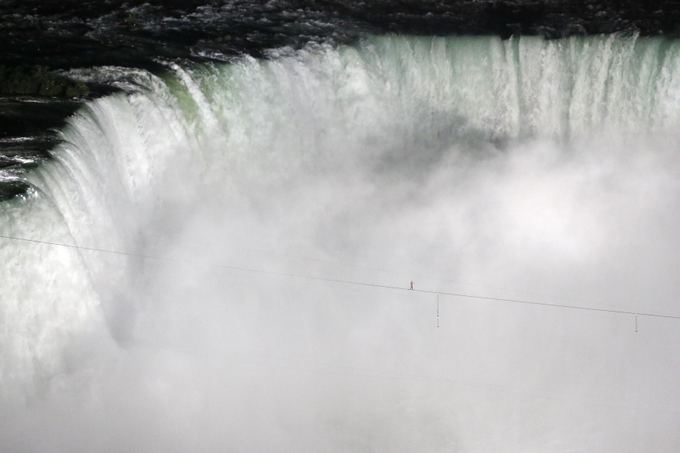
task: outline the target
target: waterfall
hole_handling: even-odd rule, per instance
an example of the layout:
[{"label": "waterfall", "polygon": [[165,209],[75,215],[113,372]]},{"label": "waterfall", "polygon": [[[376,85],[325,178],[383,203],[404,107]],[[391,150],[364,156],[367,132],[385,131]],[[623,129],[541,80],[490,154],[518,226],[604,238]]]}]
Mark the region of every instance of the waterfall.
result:
[{"label": "waterfall", "polygon": [[[463,289],[492,296],[521,297],[623,309],[677,313],[680,209],[677,145],[680,110],[680,44],[668,39],[613,35],[548,41],[538,38],[384,36],[365,39],[352,46],[311,46],[299,51],[281,49],[267,59],[244,58],[229,64],[169,66],[165,75],[112,67],[72,72],[72,77],[117,79],[125,92],[91,101],[70,119],[50,160],[28,175],[29,194],[0,205],[0,235],[79,247],[83,249],[0,238],[0,414],[16,421],[3,434],[24,433],[33,421],[56,437],[55,450],[111,448],[101,436],[67,434],[81,424],[96,433],[134,433],[117,446],[134,449],[321,450],[369,450],[351,436],[377,426],[366,438],[385,451],[558,451],[574,437],[611,452],[618,443],[580,423],[558,433],[541,423],[541,416],[561,420],[588,408],[593,426],[627,426],[641,414],[663,411],[680,400],[670,379],[680,364],[643,351],[628,336],[626,321],[612,317],[480,305],[444,306],[439,337],[421,333],[429,321],[429,299],[335,287],[229,271],[226,266],[403,285],[413,279],[418,289]],[[660,333],[648,342],[661,348],[677,339],[677,323],[642,327]],[[669,401],[640,389],[653,374],[657,370]],[[351,385],[336,376],[344,371],[368,376],[354,399]],[[76,415],[73,422],[50,422],[66,399]],[[642,428],[618,434],[631,445],[641,445],[649,437]],[[677,410],[648,429],[661,432],[678,422]],[[18,436],[9,442],[19,450],[47,447]],[[581,370],[553,374],[591,353]],[[433,382],[407,391],[400,379]],[[223,414],[228,425],[223,438],[215,433]],[[286,366],[304,370],[298,381],[287,374]],[[256,394],[251,401],[239,393],[242,384]],[[136,431],[141,419],[159,417],[146,428]],[[442,400],[440,411],[417,402]],[[631,355],[649,368],[637,369],[626,357]],[[593,328],[574,339],[575,325]],[[137,414],[130,402],[137,399],[144,408]],[[645,451],[671,451],[659,443]],[[485,394],[480,382],[497,389]],[[531,339],[548,337],[543,346]]]}]

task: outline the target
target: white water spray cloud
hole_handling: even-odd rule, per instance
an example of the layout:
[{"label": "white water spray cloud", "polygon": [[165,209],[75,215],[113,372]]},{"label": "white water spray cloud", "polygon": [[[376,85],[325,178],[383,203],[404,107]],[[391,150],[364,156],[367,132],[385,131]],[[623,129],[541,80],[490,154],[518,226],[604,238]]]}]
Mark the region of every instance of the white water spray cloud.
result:
[{"label": "white water spray cloud", "polygon": [[673,347],[679,338],[676,320],[641,319],[637,335],[631,318],[614,315],[478,302],[441,296],[440,328],[435,327],[435,296],[225,269],[222,265],[401,286],[473,293],[625,310],[676,313],[680,185],[675,126],[679,118],[680,46],[664,40],[608,37],[545,42],[539,39],[451,38],[445,39],[388,37],[369,40],[353,48],[307,50],[268,62],[251,60],[227,66],[175,70],[164,80],[149,77],[147,91],[97,100],[73,119],[54,161],[32,174],[35,197],[2,206],[2,234],[136,253],[132,258],[4,241],[0,347],[1,440],[9,450],[96,451],[537,451],[675,451],[680,444],[677,432],[680,365]]}]

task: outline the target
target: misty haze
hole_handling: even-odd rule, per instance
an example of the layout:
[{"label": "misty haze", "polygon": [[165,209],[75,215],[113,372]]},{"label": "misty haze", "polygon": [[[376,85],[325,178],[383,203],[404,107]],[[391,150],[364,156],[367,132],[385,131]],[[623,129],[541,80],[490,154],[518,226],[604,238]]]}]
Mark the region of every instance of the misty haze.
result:
[{"label": "misty haze", "polygon": [[442,36],[366,33],[355,39],[272,46],[257,54],[195,60],[165,57],[155,60],[162,70],[118,63],[58,68],[57,75],[79,86],[110,87],[106,93],[84,99],[54,132],[56,139],[43,157],[0,150],[0,182],[23,188],[0,203],[0,450],[9,452],[182,451],[276,452],[680,452],[680,277],[680,43],[672,38],[620,33],[547,39],[542,36]]}]

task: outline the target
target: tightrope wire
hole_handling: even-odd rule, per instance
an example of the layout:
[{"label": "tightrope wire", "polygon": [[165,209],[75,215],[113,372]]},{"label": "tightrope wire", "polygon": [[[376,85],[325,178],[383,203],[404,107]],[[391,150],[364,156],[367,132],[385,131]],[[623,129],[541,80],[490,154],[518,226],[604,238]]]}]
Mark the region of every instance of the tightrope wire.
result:
[{"label": "tightrope wire", "polygon": [[353,286],[404,291],[416,293],[449,296],[484,301],[537,306],[573,310],[607,313],[622,315],[672,319],[680,320],[680,315],[676,315],[648,312],[643,312],[565,304],[522,299],[495,297],[442,290],[420,289],[362,281],[284,272],[222,264],[211,264],[191,261],[186,259],[175,259],[166,257],[92,247],[4,235],[0,235],[2,239],[88,251],[130,257],[135,257],[144,259],[175,263],[198,264],[225,270],[249,273],[325,282]]}]

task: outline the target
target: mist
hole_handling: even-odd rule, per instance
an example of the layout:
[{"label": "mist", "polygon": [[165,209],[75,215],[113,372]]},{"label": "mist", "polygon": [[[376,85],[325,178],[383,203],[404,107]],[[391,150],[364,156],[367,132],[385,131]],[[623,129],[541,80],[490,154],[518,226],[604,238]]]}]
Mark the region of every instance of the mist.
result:
[{"label": "mist", "polygon": [[353,47],[312,46],[299,52],[283,49],[268,60],[245,59],[227,66],[170,67],[165,78],[114,67],[72,76],[124,78],[128,92],[93,101],[71,119],[52,161],[33,171],[31,196],[0,206],[2,234],[86,247],[91,250],[2,241],[0,333],[0,440],[7,451],[390,451],[525,452],[537,451],[672,452],[680,446],[678,320],[505,303],[442,295],[437,296],[407,289],[450,292],[637,312],[678,315],[680,247],[680,160],[677,154],[680,87],[680,46],[660,39],[615,36],[548,41],[536,39],[386,37],[367,39]]}]

